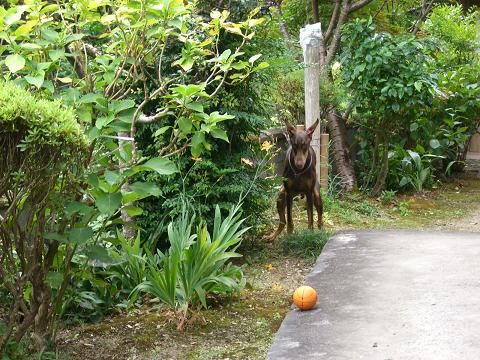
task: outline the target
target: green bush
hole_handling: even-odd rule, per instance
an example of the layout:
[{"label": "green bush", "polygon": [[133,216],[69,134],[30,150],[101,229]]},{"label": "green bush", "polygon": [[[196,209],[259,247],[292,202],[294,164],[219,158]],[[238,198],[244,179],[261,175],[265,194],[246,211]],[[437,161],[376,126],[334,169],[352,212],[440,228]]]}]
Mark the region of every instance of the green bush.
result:
[{"label": "green bush", "polygon": [[[73,151],[85,152],[87,145],[83,130],[76,120],[73,110],[65,107],[58,101],[51,101],[35,97],[27,91],[11,82],[0,81],[0,140],[2,155],[0,159],[0,175],[3,180],[13,165],[19,166],[29,158],[29,166],[36,166],[40,169],[54,157],[60,156],[59,163],[68,158]],[[15,153],[15,157],[9,157],[11,150]]]},{"label": "green bush", "polygon": [[371,179],[376,178],[372,190],[373,195],[378,196],[384,188],[389,170],[389,157],[390,146],[400,139],[413,120],[433,102],[435,84],[432,76],[425,65],[429,57],[423,52],[424,44],[412,35],[395,36],[388,33],[376,33],[372,18],[365,20],[355,20],[345,25],[342,40],[344,46],[341,54],[343,78],[346,86],[351,92],[351,101],[359,115],[357,120],[360,137],[364,142],[360,159],[359,168],[365,188],[371,188]]},{"label": "green bush", "polygon": [[[65,216],[65,205],[79,194],[79,183],[83,170],[84,158],[87,153],[87,142],[71,109],[65,108],[58,102],[40,99],[10,82],[0,82],[0,178],[0,198],[5,204],[6,210],[0,215],[0,282],[12,298],[10,306],[11,316],[0,339],[0,353],[4,351],[12,336],[18,343],[33,326],[35,346],[41,350],[52,337],[55,312],[55,304],[61,300],[68,275],[59,270],[60,267],[69,268],[75,245],[83,236],[82,229],[69,229],[70,220]],[[71,242],[65,246],[66,238],[68,233]]]},{"label": "green bush", "polygon": [[202,222],[198,225],[196,234],[192,234],[192,228],[194,224],[194,218],[190,218],[189,214],[185,208],[178,220],[169,224],[168,233],[170,248],[163,254],[159,249],[155,255],[148,254],[148,266],[149,270],[146,281],[136,287],[132,294],[133,296],[138,292],[148,293],[172,308],[181,310],[179,328],[181,329],[190,311],[198,304],[207,307],[206,297],[207,293],[218,293],[222,294],[240,290],[244,285],[243,273],[240,268],[229,263],[230,259],[242,256],[236,252],[242,240],[242,236],[249,228],[240,228],[245,219],[240,219],[240,204],[231,208],[228,216],[222,220],[219,206],[216,207],[213,228],[212,232],[208,232],[206,224]]}]

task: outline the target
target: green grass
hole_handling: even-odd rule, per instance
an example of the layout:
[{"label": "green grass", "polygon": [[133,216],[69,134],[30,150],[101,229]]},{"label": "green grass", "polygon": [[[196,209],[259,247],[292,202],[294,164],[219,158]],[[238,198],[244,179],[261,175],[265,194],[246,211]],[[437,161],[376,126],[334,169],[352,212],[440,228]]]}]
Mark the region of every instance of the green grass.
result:
[{"label": "green grass", "polygon": [[289,234],[285,235],[279,239],[279,244],[285,255],[293,255],[300,256],[312,262],[319,256],[324,246],[330,237],[332,233],[324,230],[299,230]]}]

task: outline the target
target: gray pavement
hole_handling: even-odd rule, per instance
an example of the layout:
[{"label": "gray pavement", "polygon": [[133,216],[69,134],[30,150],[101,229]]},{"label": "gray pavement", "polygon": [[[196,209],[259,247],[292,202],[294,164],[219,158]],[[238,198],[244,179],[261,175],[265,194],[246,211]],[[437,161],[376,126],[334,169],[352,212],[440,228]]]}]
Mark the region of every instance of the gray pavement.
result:
[{"label": "gray pavement", "polygon": [[328,242],[306,282],[318,291],[318,303],[314,310],[303,312],[292,310],[284,320],[269,353],[269,359],[310,359],[427,360],[480,360],[480,233],[451,233],[439,232],[367,230],[339,233]]}]

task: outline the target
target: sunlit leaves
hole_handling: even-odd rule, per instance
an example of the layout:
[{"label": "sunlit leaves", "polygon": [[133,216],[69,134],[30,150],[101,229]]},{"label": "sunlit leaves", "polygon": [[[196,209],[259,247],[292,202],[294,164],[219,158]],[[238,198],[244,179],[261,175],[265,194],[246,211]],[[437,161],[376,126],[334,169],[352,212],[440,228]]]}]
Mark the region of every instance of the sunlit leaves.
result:
[{"label": "sunlit leaves", "polygon": [[41,88],[44,82],[45,72],[43,71],[38,71],[36,75],[34,76],[29,75],[24,78],[29,84],[34,85],[37,89]]},{"label": "sunlit leaves", "polygon": [[12,73],[14,73],[24,68],[26,62],[24,57],[18,54],[13,54],[8,56],[5,60],[5,64]]},{"label": "sunlit leaves", "polygon": [[395,114],[402,114],[406,121],[406,114],[411,112],[417,107],[423,106],[432,101],[433,80],[427,70],[425,55],[422,51],[422,43],[416,38],[410,35],[396,36],[386,33],[376,33],[370,20],[356,20],[346,25],[343,40],[345,45],[342,55],[342,72],[347,87],[352,89],[354,104],[362,108],[365,112],[374,110],[377,125],[381,126],[383,120],[388,121],[388,126],[393,126],[393,122],[389,119]]}]

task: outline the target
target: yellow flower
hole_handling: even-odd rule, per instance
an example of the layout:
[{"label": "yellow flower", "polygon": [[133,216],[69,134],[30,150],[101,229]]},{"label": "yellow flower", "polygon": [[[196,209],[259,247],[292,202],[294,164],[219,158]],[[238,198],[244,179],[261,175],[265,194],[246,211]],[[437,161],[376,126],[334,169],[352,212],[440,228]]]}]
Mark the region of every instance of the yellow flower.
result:
[{"label": "yellow flower", "polygon": [[269,151],[273,146],[272,142],[266,141],[262,143],[261,148],[262,151]]},{"label": "yellow flower", "polygon": [[192,157],[192,161],[193,160],[197,162],[198,161],[202,161],[202,158],[200,157]]},{"label": "yellow flower", "polygon": [[241,158],[241,162],[244,164],[248,165],[249,166],[253,166],[253,162],[249,159],[245,158]]}]

